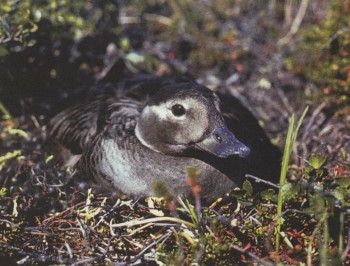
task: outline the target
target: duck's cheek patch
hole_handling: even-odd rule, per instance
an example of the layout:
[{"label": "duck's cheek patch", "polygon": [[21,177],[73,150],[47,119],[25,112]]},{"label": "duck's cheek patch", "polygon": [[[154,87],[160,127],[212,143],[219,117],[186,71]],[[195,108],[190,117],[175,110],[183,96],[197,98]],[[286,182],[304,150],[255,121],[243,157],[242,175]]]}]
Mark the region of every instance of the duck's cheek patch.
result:
[{"label": "duck's cheek patch", "polygon": [[185,120],[187,119],[186,115],[178,116],[173,115],[171,109],[172,108],[165,104],[162,104],[158,105],[146,106],[143,111],[143,117],[147,119],[155,118],[159,121],[176,121]]},{"label": "duck's cheek patch", "polygon": [[166,107],[165,104],[160,104],[162,105],[157,105],[147,106],[145,107],[142,113],[145,118],[156,117],[161,121],[161,120],[165,120],[167,119],[169,115],[169,111]]}]

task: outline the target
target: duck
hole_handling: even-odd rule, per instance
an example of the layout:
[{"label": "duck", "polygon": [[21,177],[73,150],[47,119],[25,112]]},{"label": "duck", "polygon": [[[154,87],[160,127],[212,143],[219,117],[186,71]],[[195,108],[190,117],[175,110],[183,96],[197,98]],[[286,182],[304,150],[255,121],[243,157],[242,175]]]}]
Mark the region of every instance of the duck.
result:
[{"label": "duck", "polygon": [[146,74],[141,74],[110,83],[97,85],[87,93],[86,99],[71,107],[62,111],[52,118],[49,125],[49,140],[59,148],[63,163],[67,166],[73,166],[78,174],[86,177],[103,190],[133,197],[142,197],[155,196],[157,184],[164,185],[171,195],[177,196],[192,197],[192,192],[187,180],[186,169],[195,168],[200,172],[198,182],[201,188],[201,199],[205,202],[211,202],[223,196],[242,184],[247,173],[275,182],[278,175],[281,155],[278,148],[272,144],[257,120],[237,99],[227,92],[215,92],[187,77],[163,77]]}]

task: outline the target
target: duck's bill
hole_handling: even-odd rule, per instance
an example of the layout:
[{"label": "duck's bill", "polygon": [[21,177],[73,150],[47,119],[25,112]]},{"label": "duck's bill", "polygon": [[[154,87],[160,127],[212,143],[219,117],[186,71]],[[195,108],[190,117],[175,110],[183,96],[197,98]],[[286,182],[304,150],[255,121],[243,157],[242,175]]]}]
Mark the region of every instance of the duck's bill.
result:
[{"label": "duck's bill", "polygon": [[203,140],[200,142],[196,143],[196,147],[201,150],[205,151],[214,155],[218,157],[222,157],[224,158],[228,157],[232,155],[237,155],[243,158],[247,157],[250,153],[250,148],[245,145],[237,139],[231,131],[227,128],[222,127],[216,129]]}]

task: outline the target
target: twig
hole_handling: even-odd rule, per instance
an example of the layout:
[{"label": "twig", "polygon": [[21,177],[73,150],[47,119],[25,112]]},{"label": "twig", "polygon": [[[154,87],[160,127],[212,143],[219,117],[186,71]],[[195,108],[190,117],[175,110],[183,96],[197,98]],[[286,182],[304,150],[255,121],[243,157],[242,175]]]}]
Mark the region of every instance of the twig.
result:
[{"label": "twig", "polygon": [[70,259],[74,258],[73,257],[72,250],[67,242],[66,243],[65,241],[64,246],[66,249],[68,253]]},{"label": "twig", "polygon": [[274,219],[274,221],[281,217],[282,217],[289,212],[297,213],[301,214],[305,214],[311,216],[312,214],[313,213],[308,213],[304,211],[301,211],[297,209],[288,209],[284,211],[279,215],[277,215]]},{"label": "twig", "polygon": [[83,237],[86,239],[87,239],[90,230],[87,230],[87,225],[83,223],[79,217],[76,217],[77,224],[78,224],[80,228],[80,232],[81,232]]},{"label": "twig", "polygon": [[85,265],[92,265],[88,263],[91,262],[92,262],[100,258],[96,257],[98,258],[94,257],[89,257],[91,258],[87,258],[83,260],[78,261],[72,264],[71,265],[73,266],[82,264]]},{"label": "twig", "polygon": [[151,223],[147,223],[149,224],[146,224],[132,231],[126,235],[124,236],[130,237],[139,232],[153,225]]},{"label": "twig", "polygon": [[287,35],[282,38],[278,41],[278,45],[284,45],[288,43],[297,32],[299,29],[302,21],[305,15],[309,2],[309,0],[302,0],[298,11],[296,16]]},{"label": "twig", "polygon": [[165,221],[179,223],[184,224],[187,226],[191,227],[195,227],[195,225],[191,223],[181,219],[173,217],[153,217],[155,218],[151,218],[143,220],[132,220],[130,221],[117,224],[113,224],[112,223],[111,228],[123,227],[126,226],[128,227],[140,225],[148,223],[164,222]]},{"label": "twig", "polygon": [[264,183],[273,187],[279,189],[279,186],[278,185],[273,183],[269,181],[264,180],[252,175],[248,174],[245,175],[246,178],[250,178],[254,180],[255,182],[260,183]]},{"label": "twig", "polygon": [[119,52],[117,47],[114,43],[110,43],[107,47],[105,57],[104,67],[101,72],[97,73],[94,78],[95,78],[96,83],[97,82],[101,80],[107,76],[107,75],[119,59]]},{"label": "twig", "polygon": [[348,32],[349,30],[350,32],[350,28],[348,27],[343,27],[343,28],[338,30],[328,41],[325,45],[322,46],[320,50],[322,50],[326,48],[336,39],[343,34]]},{"label": "twig", "polygon": [[43,224],[46,225],[53,220],[55,220],[57,218],[66,214],[68,214],[75,209],[85,205],[87,203],[83,202],[81,202],[77,204],[70,207],[63,211],[59,213],[57,213],[52,216],[48,218],[43,221]]},{"label": "twig", "polygon": [[[73,259],[62,259],[56,256],[52,255],[47,256],[38,252],[30,252],[30,253],[20,248],[0,242],[0,247],[6,249],[13,251],[16,254],[26,256],[22,259],[23,263],[30,264],[28,263],[33,264],[33,262],[45,262],[45,264],[64,264],[75,265],[76,259],[72,258]],[[95,260],[99,258],[97,258],[92,258],[89,260]]]},{"label": "twig", "polygon": [[147,14],[144,15],[144,19],[150,21],[154,21],[162,24],[167,26],[171,26],[173,23],[173,19],[160,15],[147,13]]},{"label": "twig", "polygon": [[7,223],[12,227],[19,227],[20,225],[21,224],[17,224],[12,222],[5,219],[0,219],[0,222]]},{"label": "twig", "polygon": [[186,205],[181,197],[178,197],[178,201],[180,204],[185,210],[188,214],[191,214],[191,212],[187,206]]},{"label": "twig", "polygon": [[61,227],[57,228],[58,230],[62,232],[71,231],[80,231],[81,233],[81,228],[77,228],[73,227],[69,228],[59,228]]},{"label": "twig", "polygon": [[318,116],[327,105],[327,103],[326,102],[322,102],[321,104],[317,106],[317,107],[312,114],[306,126],[305,127],[304,133],[302,137],[302,142],[306,142],[309,136],[309,132],[311,132],[311,129],[312,127],[315,123],[316,118],[318,118]]},{"label": "twig", "polygon": [[275,265],[273,263],[266,261],[262,259],[253,253],[245,250],[245,249],[242,248],[236,245],[232,244],[230,244],[230,247],[246,255],[250,256],[250,257],[263,265],[271,266]]},{"label": "twig", "polygon": [[172,232],[171,231],[161,237],[160,238],[149,245],[147,246],[137,254],[134,258],[129,261],[125,262],[119,262],[114,265],[116,265],[120,266],[129,265],[129,264],[134,262],[140,258],[146,251],[160,242],[164,240],[165,240],[171,236]]},{"label": "twig", "polygon": [[21,259],[16,262],[17,265],[23,265],[27,263],[28,263],[28,261],[30,258],[30,256],[28,255],[26,256],[25,257]]},{"label": "twig", "polygon": [[38,128],[40,131],[41,128],[37,118],[33,115],[30,116],[30,117],[33,123],[37,130]]}]

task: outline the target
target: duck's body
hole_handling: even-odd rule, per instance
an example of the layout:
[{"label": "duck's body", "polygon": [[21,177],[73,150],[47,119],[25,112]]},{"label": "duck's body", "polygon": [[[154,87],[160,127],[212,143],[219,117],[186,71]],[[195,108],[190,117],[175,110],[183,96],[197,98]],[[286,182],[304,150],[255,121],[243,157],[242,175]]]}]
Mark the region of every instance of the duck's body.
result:
[{"label": "duck's body", "polygon": [[162,78],[147,75],[127,80],[95,90],[87,102],[62,112],[52,119],[50,138],[81,158],[76,165],[79,172],[92,178],[104,188],[134,196],[147,196],[154,195],[154,185],[158,182],[164,183],[173,194],[190,195],[191,189],[187,183],[186,170],[190,167],[196,167],[201,171],[200,180],[203,200],[209,201],[225,194],[241,183],[244,174],[255,174],[272,179],[278,168],[279,151],[271,144],[253,116],[232,96],[219,94],[220,101],[214,93],[192,81],[184,78]]}]

